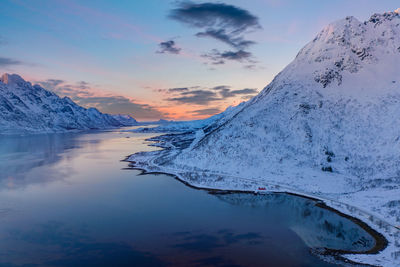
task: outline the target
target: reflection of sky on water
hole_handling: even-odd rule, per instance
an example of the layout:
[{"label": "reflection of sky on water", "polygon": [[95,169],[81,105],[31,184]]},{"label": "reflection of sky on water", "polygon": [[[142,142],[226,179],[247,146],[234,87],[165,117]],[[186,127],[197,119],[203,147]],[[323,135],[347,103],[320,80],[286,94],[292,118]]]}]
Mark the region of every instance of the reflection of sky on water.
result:
[{"label": "reflection of sky on water", "polygon": [[[0,142],[8,144],[0,149],[1,167],[8,167],[0,178],[0,266],[21,266],[25,264],[57,266],[106,266],[115,265],[160,266],[169,265],[186,266],[190,265],[229,266],[257,265],[267,262],[272,265],[287,266],[299,265],[310,266],[332,266],[309,254],[309,247],[326,246],[335,248],[346,247],[351,241],[367,235],[357,226],[333,213],[317,207],[312,201],[288,195],[256,196],[249,194],[211,195],[204,191],[194,190],[166,175],[139,175],[139,171],[123,170],[128,164],[120,161],[128,154],[147,149],[144,139],[151,135],[114,132],[100,132],[93,134],[73,134],[14,137],[1,137]],[[15,177],[10,187],[8,177]]]},{"label": "reflection of sky on water", "polygon": [[[69,163],[79,155],[83,155],[88,159],[95,159],[97,164],[102,157],[104,161],[108,161],[108,157],[107,153],[116,153],[113,141],[103,142],[104,137],[110,135],[114,138],[120,138],[130,136],[130,133],[122,132],[107,132],[97,131],[99,132],[83,133],[45,134],[18,136],[0,136],[0,190],[5,188],[10,189],[15,189],[22,188],[31,184],[44,184],[49,182],[63,180],[72,175],[81,168],[90,167],[95,162],[91,161],[74,162],[73,166]],[[126,155],[120,152],[121,159]],[[82,164],[83,166],[76,165]],[[145,147],[144,145],[139,147]]]},{"label": "reflection of sky on water", "polygon": [[20,136],[0,136],[0,168],[2,171],[0,174],[0,188],[17,188],[26,186],[28,184],[44,183],[56,180],[60,180],[71,174],[71,170],[67,167],[63,169],[50,168],[62,159],[64,153],[70,150],[79,148],[79,143],[78,139],[79,135],[75,134],[50,134],[46,135]]}]

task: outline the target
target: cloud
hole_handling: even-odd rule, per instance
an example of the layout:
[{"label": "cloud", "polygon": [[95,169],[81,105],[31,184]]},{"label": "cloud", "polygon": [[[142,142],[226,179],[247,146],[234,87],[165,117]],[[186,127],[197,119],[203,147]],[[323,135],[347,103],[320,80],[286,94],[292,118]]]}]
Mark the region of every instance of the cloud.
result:
[{"label": "cloud", "polygon": [[20,61],[15,59],[3,57],[0,57],[0,67],[7,67],[13,65],[20,65],[24,63]]},{"label": "cloud", "polygon": [[[232,90],[230,86],[224,85],[221,85],[209,88],[205,88],[197,89],[200,87],[186,87],[180,88],[162,89],[163,92],[171,96],[164,100],[185,104],[208,105],[215,102],[238,96],[250,98],[259,92],[258,90],[253,88],[247,88],[235,90]],[[215,109],[212,110],[208,109],[203,109],[201,110],[196,110],[193,112],[198,112],[198,115],[208,115],[206,114],[200,114],[200,112],[210,112],[207,114],[216,114]]]},{"label": "cloud", "polygon": [[216,93],[212,91],[206,90],[196,90],[192,91],[189,91],[180,93],[180,95],[176,97],[172,97],[165,100],[172,101],[184,104],[192,104],[203,105],[207,105],[211,102],[215,101],[220,100],[220,99]]},{"label": "cloud", "polygon": [[244,35],[249,32],[261,29],[258,18],[246,10],[236,6],[222,3],[198,3],[189,2],[181,3],[178,8],[171,10],[169,17],[175,20],[185,24],[191,27],[203,30],[195,34],[198,37],[208,37],[227,44],[236,50],[234,51],[219,52],[215,49],[210,52],[203,55],[203,58],[209,59],[215,65],[225,64],[225,60],[234,60],[242,62],[245,59],[249,60],[253,55],[249,52],[244,50],[256,43],[246,39]]},{"label": "cloud", "polygon": [[221,96],[225,98],[233,97],[239,95],[254,95],[259,92],[257,91],[259,90],[252,88],[246,88],[244,89],[236,90],[222,89],[220,92]]},{"label": "cloud", "polygon": [[242,37],[235,37],[231,35],[233,34],[227,34],[225,30],[223,29],[213,30],[215,29],[209,29],[204,32],[200,32],[195,35],[198,37],[210,37],[223,42],[237,49],[244,49],[256,43],[254,41],[246,40]]},{"label": "cloud", "polygon": [[94,107],[105,113],[116,114],[128,114],[140,119],[154,119],[165,118],[165,115],[155,107],[147,104],[140,104],[124,96],[112,95],[104,95],[104,93],[94,89],[90,83],[83,81],[78,82],[74,84],[70,84],[63,80],[57,79],[49,79],[42,81],[37,81],[38,84],[47,89],[54,92],[62,97],[67,96],[69,97],[78,104],[87,107]]},{"label": "cloud", "polygon": [[48,80],[40,81],[35,82],[37,83],[46,89],[51,91],[61,96],[67,96],[73,99],[77,97],[80,97],[91,96],[93,93],[90,89],[89,83],[83,81],[73,84],[68,84],[66,81],[58,79],[46,79]]},{"label": "cloud", "polygon": [[242,96],[241,99],[245,101],[246,101],[254,97],[256,95],[244,95],[246,96]]},{"label": "cloud", "polygon": [[183,88],[172,88],[168,89],[168,92],[180,92],[187,91],[190,89],[186,87],[181,87]]},{"label": "cloud", "polygon": [[230,89],[232,87],[224,85],[219,85],[221,86],[216,86],[211,89],[216,90]]},{"label": "cloud", "polygon": [[254,64],[249,64],[244,66],[242,66],[246,69],[251,70],[255,70],[257,66]]},{"label": "cloud", "polygon": [[220,113],[222,111],[218,108],[208,108],[206,109],[194,110],[190,112],[192,114],[196,116],[212,115]]},{"label": "cloud", "polygon": [[162,53],[179,54],[181,50],[182,49],[177,47],[175,41],[171,40],[167,41],[159,43],[159,48],[161,49],[156,52],[158,53]]},{"label": "cloud", "polygon": [[155,108],[147,104],[138,104],[127,98],[122,96],[110,96],[100,97],[92,96],[90,97],[76,97],[72,99],[79,104],[85,106],[95,107],[101,111],[106,113],[115,114],[129,114],[137,118],[146,119],[165,118],[164,114]]},{"label": "cloud", "polygon": [[213,49],[210,53],[204,54],[201,56],[210,60],[213,65],[218,65],[225,64],[226,60],[231,60],[241,62],[256,63],[251,53],[243,50],[233,51],[227,51],[221,52],[217,49]]},{"label": "cloud", "polygon": [[170,13],[169,17],[193,27],[200,28],[211,28],[228,29],[233,34],[239,34],[249,29],[256,29],[261,28],[258,21],[258,18],[250,13],[246,10],[235,6],[222,3],[202,3],[198,4],[190,2],[180,4],[179,8],[173,9]]}]

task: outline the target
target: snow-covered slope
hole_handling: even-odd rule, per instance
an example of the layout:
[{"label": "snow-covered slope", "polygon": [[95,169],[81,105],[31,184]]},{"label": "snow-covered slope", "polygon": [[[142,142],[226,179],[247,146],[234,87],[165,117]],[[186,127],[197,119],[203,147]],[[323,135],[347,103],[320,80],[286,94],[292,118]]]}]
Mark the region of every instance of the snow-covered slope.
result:
[{"label": "snow-covered slope", "polygon": [[86,109],[76,104],[68,97],[61,98],[55,94],[46,90],[38,85],[33,85],[29,82],[27,82],[18,75],[14,74],[3,74],[0,79],[0,134],[15,133],[48,132],[61,132],[71,130],[100,129],[113,127],[126,126],[111,115],[101,113],[97,109],[93,108]]},{"label": "snow-covered slope", "polygon": [[127,126],[134,126],[139,124],[134,118],[129,115],[119,114],[115,114],[117,115],[111,115],[111,116],[122,124],[122,125]]},{"label": "snow-covered slope", "polygon": [[[377,256],[351,256],[352,259],[387,266],[400,262],[400,224],[400,17],[398,11],[373,15],[368,21],[362,22],[353,17],[348,17],[327,26],[299,52],[295,59],[257,96],[245,104],[242,110],[192,145],[185,149],[134,155],[131,158],[137,166],[173,173],[196,187],[251,190],[261,183],[278,190],[296,192],[329,200],[331,205],[347,204],[345,212],[366,219],[373,225],[374,218],[380,218],[376,225],[389,240],[389,248]],[[388,225],[384,230],[382,224]]]},{"label": "snow-covered slope", "polygon": [[400,174],[400,16],[396,13],[387,13],[382,15],[375,15],[368,21],[363,23],[352,17],[333,23],[325,28],[314,40],[303,48],[293,62],[287,67],[255,98],[233,119],[201,141],[196,148],[178,157],[174,162],[198,167],[225,171],[228,167],[232,173],[248,173],[248,168],[254,166],[251,170],[254,174],[261,175],[267,170],[286,169],[290,166],[310,168],[317,171],[332,169],[335,173],[365,177],[392,177]]}]

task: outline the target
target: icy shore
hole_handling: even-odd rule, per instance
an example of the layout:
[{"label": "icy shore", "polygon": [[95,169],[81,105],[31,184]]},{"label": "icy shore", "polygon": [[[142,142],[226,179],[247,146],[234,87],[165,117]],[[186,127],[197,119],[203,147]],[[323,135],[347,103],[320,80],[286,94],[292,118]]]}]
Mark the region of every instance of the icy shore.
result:
[{"label": "icy shore", "polygon": [[[178,169],[168,164],[168,159],[174,156],[182,150],[187,149],[194,138],[194,133],[187,133],[185,134],[171,134],[154,137],[148,140],[155,142],[151,145],[163,148],[162,150],[147,152],[140,152],[129,156],[126,160],[131,163],[131,167],[141,169],[147,172],[157,172],[171,174],[188,185],[199,189],[248,192],[256,192],[259,187],[265,187],[269,192],[280,193],[291,193],[319,200],[326,205],[344,214],[352,217],[358,219],[385,237],[388,243],[384,249],[376,253],[368,254],[344,254],[340,256],[348,260],[364,264],[370,264],[378,266],[399,266],[400,262],[400,227],[394,223],[380,210],[376,212],[377,203],[373,206],[365,205],[360,197],[360,192],[353,192],[346,190],[343,192],[337,192],[339,187],[332,184],[331,189],[325,192],[315,191],[311,184],[299,185],[295,178],[287,177],[286,183],[282,183],[282,176],[270,177],[240,177],[227,173],[198,170],[188,168]],[[373,191],[364,192],[365,194],[374,199],[382,195],[378,190],[374,195]],[[396,192],[392,192],[395,197]],[[344,185],[341,189],[345,189]]]}]

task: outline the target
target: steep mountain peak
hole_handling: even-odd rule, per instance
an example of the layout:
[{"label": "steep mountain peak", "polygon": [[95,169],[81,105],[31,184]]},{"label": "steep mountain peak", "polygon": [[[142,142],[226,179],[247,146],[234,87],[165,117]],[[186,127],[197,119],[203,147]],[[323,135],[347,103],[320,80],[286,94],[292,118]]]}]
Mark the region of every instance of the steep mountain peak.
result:
[{"label": "steep mountain peak", "polygon": [[25,84],[26,82],[22,77],[16,74],[11,74],[5,73],[1,76],[0,81],[4,83],[4,84],[11,85],[16,85]]},{"label": "steep mountain peak", "polygon": [[[378,73],[382,77],[381,82],[386,81],[392,82],[397,80],[398,75],[394,70],[400,69],[400,14],[399,16],[400,9],[393,12],[388,12],[381,14],[373,14],[369,20],[362,22],[351,16],[346,18],[332,23],[327,26],[309,43],[301,50],[294,61],[288,67],[286,73],[291,79],[312,80],[321,84],[323,88],[334,85],[340,86],[347,80],[359,81],[358,86],[351,86],[359,88],[370,88],[372,85],[368,78]],[[388,88],[391,86],[383,86]],[[380,87],[373,85],[376,88]]]}]

